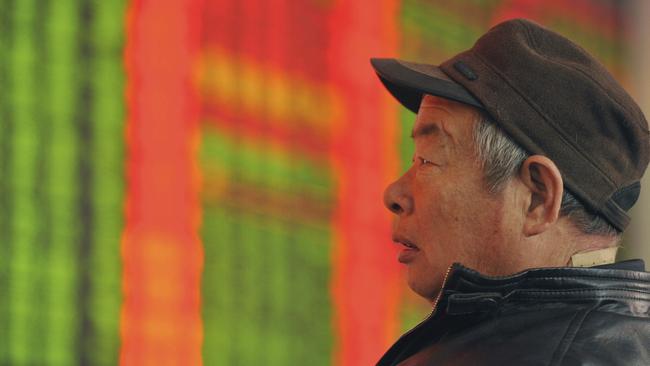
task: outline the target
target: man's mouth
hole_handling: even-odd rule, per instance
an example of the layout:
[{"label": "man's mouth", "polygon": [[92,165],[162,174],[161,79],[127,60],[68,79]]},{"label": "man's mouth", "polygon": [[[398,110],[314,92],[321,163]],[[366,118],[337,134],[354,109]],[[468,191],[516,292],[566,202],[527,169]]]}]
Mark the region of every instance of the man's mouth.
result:
[{"label": "man's mouth", "polygon": [[419,250],[419,248],[413,243],[409,240],[405,238],[397,236],[393,236],[393,242],[397,244],[401,245],[407,249],[415,250]]},{"label": "man's mouth", "polygon": [[419,248],[411,241],[403,237],[399,236],[393,236],[393,242],[397,244],[401,245],[402,249],[398,255],[398,261],[402,263],[407,264],[415,260],[419,252]]}]

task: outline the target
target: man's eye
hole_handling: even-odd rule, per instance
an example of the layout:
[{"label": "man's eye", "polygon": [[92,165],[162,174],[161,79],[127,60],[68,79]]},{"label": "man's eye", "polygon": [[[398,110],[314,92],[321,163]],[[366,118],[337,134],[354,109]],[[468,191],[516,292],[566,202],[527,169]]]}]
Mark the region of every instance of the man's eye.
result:
[{"label": "man's eye", "polygon": [[420,165],[435,165],[432,161],[425,159],[421,157],[418,157],[413,159],[413,161],[415,164],[417,158],[417,164],[418,163]]}]

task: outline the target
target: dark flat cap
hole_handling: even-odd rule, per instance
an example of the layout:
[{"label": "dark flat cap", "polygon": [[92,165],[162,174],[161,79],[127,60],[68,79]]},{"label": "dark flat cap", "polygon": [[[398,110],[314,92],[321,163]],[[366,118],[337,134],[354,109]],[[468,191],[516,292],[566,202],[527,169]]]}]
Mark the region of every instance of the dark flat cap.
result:
[{"label": "dark flat cap", "polygon": [[560,169],[567,189],[575,195],[589,208],[602,216],[620,231],[624,230],[630,219],[627,212],[637,200],[640,192],[640,180],[650,160],[650,138],[647,121],[636,103],[605,68],[583,49],[566,38],[531,21],[515,18],[497,25],[479,39],[472,48],[453,57],[438,66],[414,63],[393,59],[371,59],[371,63],[383,83],[399,102],[417,114],[423,94],[430,94],[458,101],[484,110],[515,141],[530,153],[548,156]]}]

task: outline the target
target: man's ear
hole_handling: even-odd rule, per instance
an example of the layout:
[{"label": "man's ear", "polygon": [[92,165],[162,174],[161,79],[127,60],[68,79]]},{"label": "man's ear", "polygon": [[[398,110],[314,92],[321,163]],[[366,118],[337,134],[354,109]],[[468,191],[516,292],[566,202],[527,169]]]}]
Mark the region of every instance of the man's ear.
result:
[{"label": "man's ear", "polygon": [[527,209],[524,227],[524,233],[527,237],[542,233],[558,220],[563,191],[563,181],[560,173],[556,165],[551,160],[544,156],[538,155],[533,155],[524,161],[519,172],[520,178],[523,184],[527,187],[527,191],[530,196],[529,205]]}]

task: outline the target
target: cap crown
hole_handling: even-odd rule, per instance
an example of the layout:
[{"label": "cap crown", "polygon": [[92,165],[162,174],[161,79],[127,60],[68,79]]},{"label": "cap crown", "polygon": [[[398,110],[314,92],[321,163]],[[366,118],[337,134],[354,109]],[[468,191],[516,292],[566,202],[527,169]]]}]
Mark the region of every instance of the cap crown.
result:
[{"label": "cap crown", "polygon": [[638,198],[640,188],[639,181],[650,161],[650,145],[648,124],[639,107],[604,67],[584,50],[564,37],[528,20],[514,19],[497,25],[478,40],[472,48],[441,64],[440,68],[452,79],[463,86],[481,102],[485,109],[512,138],[531,153],[546,155],[554,161],[562,173],[566,186],[590,208],[598,212],[621,231],[628,225],[629,218],[626,212]]}]

